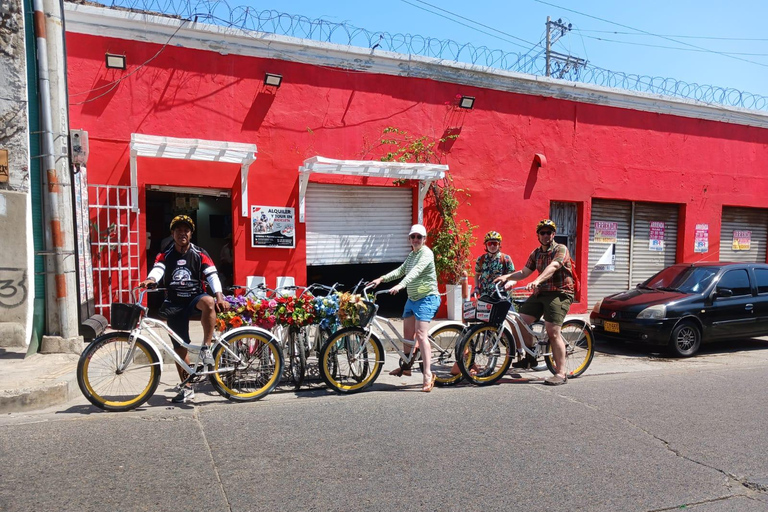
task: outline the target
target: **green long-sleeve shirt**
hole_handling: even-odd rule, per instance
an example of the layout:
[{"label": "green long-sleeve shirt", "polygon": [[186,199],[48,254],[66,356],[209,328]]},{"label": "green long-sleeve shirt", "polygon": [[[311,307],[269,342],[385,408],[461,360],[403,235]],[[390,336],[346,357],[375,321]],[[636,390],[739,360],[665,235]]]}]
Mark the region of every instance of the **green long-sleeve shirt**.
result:
[{"label": "green long-sleeve shirt", "polygon": [[400,284],[406,288],[408,296],[411,300],[419,300],[429,295],[439,295],[434,260],[434,255],[431,249],[427,246],[423,246],[418,252],[411,251],[403,264],[396,269],[382,276],[382,282],[387,282],[401,278],[403,278]]}]

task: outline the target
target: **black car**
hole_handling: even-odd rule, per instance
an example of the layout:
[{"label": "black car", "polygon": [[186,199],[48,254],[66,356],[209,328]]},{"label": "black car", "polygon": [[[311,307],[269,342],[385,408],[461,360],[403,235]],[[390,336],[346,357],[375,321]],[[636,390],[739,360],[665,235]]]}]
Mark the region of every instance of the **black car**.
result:
[{"label": "black car", "polygon": [[699,349],[702,342],[768,335],[768,264],[711,262],[712,263],[678,264],[666,268],[631,290],[605,297],[594,306],[590,318],[597,338],[632,341],[667,346],[677,356],[686,357],[694,355]]}]

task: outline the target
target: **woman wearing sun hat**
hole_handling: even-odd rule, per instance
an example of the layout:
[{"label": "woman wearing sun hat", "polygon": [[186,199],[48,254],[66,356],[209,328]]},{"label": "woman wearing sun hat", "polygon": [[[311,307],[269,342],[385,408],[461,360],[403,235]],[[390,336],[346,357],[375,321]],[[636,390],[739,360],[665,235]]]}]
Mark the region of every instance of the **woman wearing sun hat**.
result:
[{"label": "woman wearing sun hat", "polygon": [[[431,370],[431,349],[428,339],[429,324],[438,310],[440,303],[433,252],[426,244],[427,231],[422,224],[414,224],[409,233],[409,240],[412,250],[400,267],[370,282],[374,288],[383,282],[387,282],[402,278],[401,282],[390,289],[390,294],[395,294],[403,289],[407,290],[408,297],[403,314],[404,338],[414,340],[420,350],[424,366],[422,391],[430,392],[434,386],[435,378]],[[398,376],[410,375],[410,369],[397,368],[390,374]]]}]

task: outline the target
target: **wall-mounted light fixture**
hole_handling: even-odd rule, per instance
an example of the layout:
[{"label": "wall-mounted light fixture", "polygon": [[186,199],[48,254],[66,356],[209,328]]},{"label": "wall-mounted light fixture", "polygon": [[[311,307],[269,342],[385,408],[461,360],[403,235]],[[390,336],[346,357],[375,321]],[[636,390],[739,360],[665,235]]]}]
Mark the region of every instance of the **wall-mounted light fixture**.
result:
[{"label": "wall-mounted light fixture", "polygon": [[109,69],[119,69],[126,70],[126,59],[125,55],[121,55],[106,53],[105,58],[106,67]]},{"label": "wall-mounted light fixture", "polygon": [[266,86],[280,87],[283,78],[282,75],[270,73],[266,73],[264,82]]},{"label": "wall-mounted light fixture", "polygon": [[459,101],[459,106],[460,108],[469,109],[473,109],[475,100],[475,97],[465,96],[461,96],[460,100]]}]

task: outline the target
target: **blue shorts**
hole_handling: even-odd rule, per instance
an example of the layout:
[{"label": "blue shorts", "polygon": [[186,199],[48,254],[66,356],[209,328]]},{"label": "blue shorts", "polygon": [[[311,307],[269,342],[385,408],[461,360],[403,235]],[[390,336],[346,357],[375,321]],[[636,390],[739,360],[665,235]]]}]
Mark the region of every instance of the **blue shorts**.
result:
[{"label": "blue shorts", "polygon": [[421,299],[414,301],[409,298],[406,303],[402,317],[404,319],[415,315],[416,320],[428,322],[433,319],[442,301],[438,295],[429,295]]},{"label": "blue shorts", "polygon": [[[194,297],[188,304],[176,304],[166,300],[161,307],[160,314],[166,317],[168,326],[187,344],[191,344],[189,329],[189,321],[190,317],[199,315],[200,311],[196,307],[197,304],[206,294],[201,294]],[[181,346],[175,339],[171,338],[174,348],[180,348]]]}]

